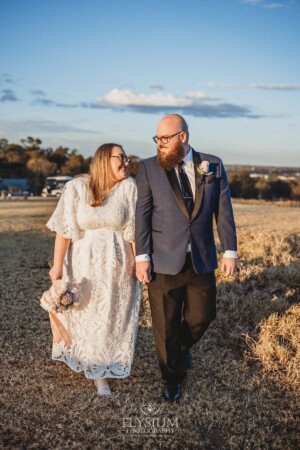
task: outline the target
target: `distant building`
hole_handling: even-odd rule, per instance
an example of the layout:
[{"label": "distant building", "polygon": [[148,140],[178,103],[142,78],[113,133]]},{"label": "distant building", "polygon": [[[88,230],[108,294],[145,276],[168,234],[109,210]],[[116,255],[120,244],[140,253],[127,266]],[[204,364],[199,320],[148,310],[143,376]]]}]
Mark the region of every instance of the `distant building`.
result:
[{"label": "distant building", "polygon": [[28,195],[29,193],[29,184],[27,179],[17,178],[19,179],[9,178],[0,178],[0,192],[2,196],[9,195]]},{"label": "distant building", "polygon": [[250,173],[250,178],[261,178],[268,179],[269,177],[269,175],[260,173]]},{"label": "distant building", "polygon": [[295,176],[279,175],[278,178],[279,180],[286,181],[293,181],[297,178]]}]

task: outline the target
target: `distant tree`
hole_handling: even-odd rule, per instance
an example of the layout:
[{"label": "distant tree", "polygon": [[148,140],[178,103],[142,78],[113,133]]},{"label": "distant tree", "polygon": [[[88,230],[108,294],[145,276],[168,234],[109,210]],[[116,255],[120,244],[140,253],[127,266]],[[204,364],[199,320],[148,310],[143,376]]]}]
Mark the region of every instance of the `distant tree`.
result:
[{"label": "distant tree", "polygon": [[259,177],[261,178],[258,178],[255,184],[255,187],[258,193],[258,199],[261,199],[268,200],[272,199],[272,189],[269,183],[264,177]]},{"label": "distant tree", "polygon": [[229,172],[228,175],[228,182],[229,184],[231,197],[236,198],[238,198],[241,190],[241,182],[237,173],[231,172]]},{"label": "distant tree", "polygon": [[46,158],[42,157],[37,157],[39,158],[34,158],[30,159],[27,163],[27,167],[32,173],[46,177],[54,174],[56,170],[56,164],[47,160]]},{"label": "distant tree", "polygon": [[3,139],[1,143],[0,154],[0,176],[4,178],[14,178],[25,177],[27,176],[26,161],[27,159],[24,148],[22,146],[15,144],[9,144],[8,141]]},{"label": "distant tree", "polygon": [[28,176],[31,185],[31,189],[35,195],[39,195],[44,186],[46,176],[55,175],[57,167],[56,163],[51,162],[45,157],[40,156],[35,158],[32,158],[27,162]]},{"label": "distant tree", "polygon": [[270,185],[272,190],[272,194],[274,199],[286,199],[290,198],[292,189],[291,185],[288,182],[281,180],[276,176],[270,176]]},{"label": "distant tree", "polygon": [[50,147],[46,148],[44,148],[40,149],[40,152],[39,153],[44,156],[48,158],[49,159],[50,159],[53,153],[53,149]]},{"label": "distant tree", "polygon": [[4,148],[0,150],[0,158],[4,161],[8,163],[25,163],[26,161],[26,157],[24,149],[22,146],[15,144],[7,144]]},{"label": "distant tree", "polygon": [[77,150],[73,150],[64,166],[61,167],[60,173],[63,175],[67,175],[74,176],[79,174],[84,173],[86,165],[85,166],[85,161],[83,156],[79,154]]},{"label": "distant tree", "polygon": [[138,156],[131,155],[129,156],[130,162],[130,163],[128,167],[128,175],[135,178],[137,174],[139,166],[139,164],[141,160]]},{"label": "distant tree", "polygon": [[57,164],[57,170],[60,172],[63,166],[65,165],[69,158],[70,154],[70,149],[66,147],[61,146],[57,148],[56,148],[49,157],[49,160],[52,162]]},{"label": "distant tree", "polygon": [[92,164],[92,159],[94,158],[90,157],[87,157],[89,158],[85,158],[84,160],[83,173],[88,173],[90,168],[91,162]]},{"label": "distant tree", "polygon": [[42,141],[38,138],[34,138],[30,136],[26,137],[28,138],[22,139],[21,140],[21,141],[23,145],[26,149],[39,149],[42,143]]},{"label": "distant tree", "polygon": [[291,194],[292,199],[296,200],[300,200],[300,177],[297,177],[294,183],[293,182]]},{"label": "distant tree", "polygon": [[249,199],[250,198],[257,198],[257,190],[255,187],[255,180],[250,177],[250,173],[243,170],[237,173],[228,173],[228,179],[231,195],[232,197]]},{"label": "distant tree", "polygon": [[20,139],[25,149],[25,152],[27,160],[38,157],[40,150],[40,149],[42,142],[39,138],[34,138],[30,136],[24,139]]},{"label": "distant tree", "polygon": [[1,138],[0,141],[0,150],[4,149],[8,144],[8,140],[4,138]]}]

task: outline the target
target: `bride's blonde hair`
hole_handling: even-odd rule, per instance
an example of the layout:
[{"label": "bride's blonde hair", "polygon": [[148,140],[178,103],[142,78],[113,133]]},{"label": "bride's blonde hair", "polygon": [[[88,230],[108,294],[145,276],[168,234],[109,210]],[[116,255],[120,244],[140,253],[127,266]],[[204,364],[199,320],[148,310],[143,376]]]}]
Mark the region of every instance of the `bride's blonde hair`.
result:
[{"label": "bride's blonde hair", "polygon": [[100,146],[96,151],[91,164],[89,173],[90,175],[89,188],[90,200],[93,207],[101,206],[104,200],[108,196],[110,189],[114,186],[115,182],[113,179],[112,171],[110,161],[110,157],[112,153],[112,149],[115,147],[118,147],[122,149],[121,145],[113,143],[107,143]]}]

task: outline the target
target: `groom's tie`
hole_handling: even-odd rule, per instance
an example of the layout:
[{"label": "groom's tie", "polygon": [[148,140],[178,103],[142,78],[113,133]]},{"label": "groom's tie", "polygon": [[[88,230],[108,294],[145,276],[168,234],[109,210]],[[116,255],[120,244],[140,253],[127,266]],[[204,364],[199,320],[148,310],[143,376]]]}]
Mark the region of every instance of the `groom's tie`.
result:
[{"label": "groom's tie", "polygon": [[193,210],[194,206],[193,195],[190,183],[187,175],[186,174],[185,170],[183,169],[184,161],[182,161],[178,166],[178,172],[183,198],[190,216],[192,215]]}]

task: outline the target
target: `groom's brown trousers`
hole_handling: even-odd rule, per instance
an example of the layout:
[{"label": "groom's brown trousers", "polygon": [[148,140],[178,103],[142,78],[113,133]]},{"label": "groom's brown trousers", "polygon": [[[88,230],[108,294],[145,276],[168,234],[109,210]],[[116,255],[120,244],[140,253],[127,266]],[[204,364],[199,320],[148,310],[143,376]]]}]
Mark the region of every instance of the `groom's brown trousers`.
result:
[{"label": "groom's brown trousers", "polygon": [[199,341],[211,322],[216,316],[216,284],[214,272],[203,274],[197,274],[194,270],[190,253],[187,253],[185,264],[178,275],[170,275],[154,273],[149,288],[149,297],[152,317],[154,337],[157,355],[163,378],[169,383],[181,383],[186,375],[186,370],[184,362],[184,357],[189,348]]}]

